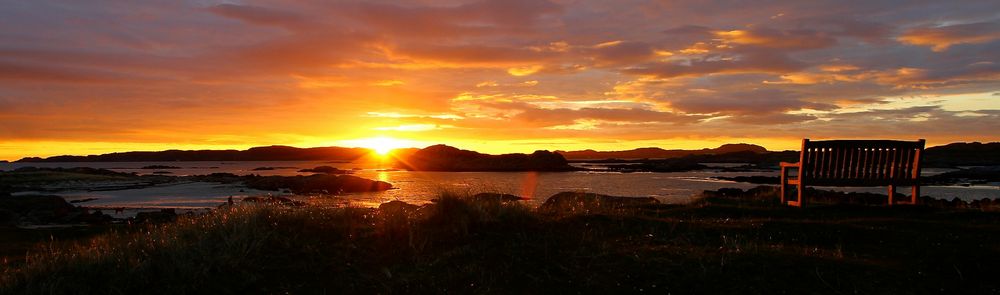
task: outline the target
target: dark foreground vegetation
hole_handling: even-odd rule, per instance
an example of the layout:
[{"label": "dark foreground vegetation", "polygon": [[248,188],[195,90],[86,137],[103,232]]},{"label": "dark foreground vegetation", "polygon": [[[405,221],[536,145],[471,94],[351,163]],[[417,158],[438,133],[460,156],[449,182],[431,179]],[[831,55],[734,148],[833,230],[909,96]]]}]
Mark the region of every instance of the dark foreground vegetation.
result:
[{"label": "dark foreground vegetation", "polygon": [[812,204],[835,199],[852,204],[825,204],[801,209],[778,206],[773,186],[746,191],[731,189],[709,192],[690,205],[663,205],[651,199],[623,199],[589,194],[565,193],[554,196],[539,208],[527,208],[510,195],[442,196],[434,204],[418,206],[392,201],[377,209],[349,208],[287,207],[257,203],[232,206],[201,217],[181,217],[174,223],[120,226],[89,239],[41,244],[23,261],[6,263],[0,280],[0,292],[10,294],[55,293],[87,294],[162,293],[489,293],[510,294],[565,293],[748,294],[829,294],[1000,293],[995,271],[1000,268],[1000,215],[991,203],[974,209],[939,201],[928,206],[871,206],[885,200],[873,195],[828,194]]}]

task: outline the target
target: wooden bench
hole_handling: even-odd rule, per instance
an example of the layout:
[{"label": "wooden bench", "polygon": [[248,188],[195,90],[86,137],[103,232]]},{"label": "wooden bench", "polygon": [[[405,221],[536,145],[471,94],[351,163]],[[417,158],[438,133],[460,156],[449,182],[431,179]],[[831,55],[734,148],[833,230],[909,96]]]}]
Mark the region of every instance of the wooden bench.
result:
[{"label": "wooden bench", "polygon": [[[920,163],[926,140],[910,141],[878,140],[844,140],[812,141],[803,138],[799,163],[780,162],[781,176],[781,202],[789,205],[799,207],[803,205],[803,194],[805,185],[816,186],[863,187],[878,186],[888,186],[888,206],[893,205],[896,186],[912,186],[910,204],[916,204],[920,194]],[[797,199],[786,201],[786,193],[790,185],[795,185],[797,189]],[[797,176],[793,180],[789,172],[793,169],[797,170]]]}]

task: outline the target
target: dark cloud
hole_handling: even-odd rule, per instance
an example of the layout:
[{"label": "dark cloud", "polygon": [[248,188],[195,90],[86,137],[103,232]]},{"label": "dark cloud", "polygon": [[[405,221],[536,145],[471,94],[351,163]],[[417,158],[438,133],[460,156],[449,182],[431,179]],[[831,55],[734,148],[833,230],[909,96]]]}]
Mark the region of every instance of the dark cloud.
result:
[{"label": "dark cloud", "polygon": [[278,72],[291,73],[311,72],[317,69],[327,69],[334,66],[365,58],[371,44],[375,39],[371,36],[358,33],[334,32],[311,32],[301,33],[282,38],[275,38],[264,42],[230,48],[205,56],[211,62],[220,62],[222,67],[229,67],[238,71],[265,72],[271,74]]},{"label": "dark cloud", "polygon": [[805,101],[802,94],[778,89],[757,89],[745,91],[732,91],[700,93],[683,97],[665,98],[671,106],[679,110],[690,113],[715,113],[744,115],[782,113],[788,111],[806,109],[815,109],[828,110],[834,107],[830,105]]},{"label": "dark cloud", "polygon": [[664,62],[647,64],[624,70],[625,73],[652,76],[663,78],[669,78],[689,76],[698,76],[721,73],[723,74],[738,73],[789,73],[805,68],[805,64],[794,60],[783,54],[762,51],[750,52],[737,56],[722,56],[716,55],[678,62]]},{"label": "dark cloud", "polygon": [[737,115],[725,118],[725,120],[740,124],[763,125],[774,125],[785,124],[800,123],[817,119],[812,115],[795,114],[775,113],[770,114],[751,114]]},{"label": "dark cloud", "polygon": [[523,32],[539,21],[542,17],[562,11],[560,6],[549,1],[517,0],[510,1],[500,0],[486,0],[455,6],[413,6],[379,3],[362,3],[354,5],[343,5],[344,9],[352,12],[344,16],[356,18],[382,33],[395,34],[399,37],[410,38],[451,38],[460,36]]},{"label": "dark cloud", "polygon": [[97,83],[124,82],[125,77],[121,77],[110,73],[66,67],[32,64],[7,63],[0,61],[0,80],[27,81],[65,83]]},{"label": "dark cloud", "polygon": [[395,53],[414,58],[419,59],[458,63],[464,63],[474,66],[478,64],[500,64],[498,65],[536,62],[540,62],[553,56],[553,53],[535,51],[523,48],[516,48],[496,46],[466,45],[447,46],[433,45],[422,45],[420,46],[407,46],[393,49]]},{"label": "dark cloud", "polygon": [[294,12],[268,8],[258,6],[231,4],[220,4],[208,8],[208,10],[219,15],[240,20],[252,24],[280,26],[291,26],[296,27],[303,24],[304,16]]},{"label": "dark cloud", "polygon": [[529,108],[524,110],[511,118],[516,121],[527,122],[534,126],[546,127],[564,125],[570,125],[579,120],[586,119],[613,122],[631,122],[690,123],[702,118],[705,116],[681,115],[673,113],[642,109],[619,109],[597,108],[567,109],[565,108],[555,109]]},{"label": "dark cloud", "polygon": [[672,28],[662,31],[662,33],[669,35],[686,36],[691,36],[697,38],[706,38],[711,36],[713,29],[705,26],[695,25],[684,25]]},{"label": "dark cloud", "polygon": [[601,44],[586,50],[593,58],[595,63],[600,66],[631,65],[648,61],[656,56],[655,49],[651,44],[643,42],[627,41],[617,41],[615,42]]}]

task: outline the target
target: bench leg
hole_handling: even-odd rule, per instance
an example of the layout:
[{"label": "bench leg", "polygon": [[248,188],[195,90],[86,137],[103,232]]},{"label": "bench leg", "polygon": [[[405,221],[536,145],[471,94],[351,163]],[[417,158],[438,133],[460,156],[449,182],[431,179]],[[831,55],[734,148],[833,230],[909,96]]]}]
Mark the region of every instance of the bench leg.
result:
[{"label": "bench leg", "polygon": [[804,186],[801,182],[801,180],[800,179],[800,183],[796,185],[797,191],[797,200],[792,202],[788,202],[789,205],[797,207],[801,207],[804,205],[803,202]]},{"label": "bench leg", "polygon": [[894,203],[894,198],[896,191],[896,187],[893,185],[889,185],[888,188],[888,201],[887,206],[892,206]]},{"label": "bench leg", "polygon": [[781,168],[780,181],[780,200],[781,204],[786,204],[787,179],[786,169],[783,167]]},{"label": "bench leg", "polygon": [[911,204],[916,206],[920,195],[920,186],[918,185],[914,185],[916,186],[912,186],[911,197]]}]

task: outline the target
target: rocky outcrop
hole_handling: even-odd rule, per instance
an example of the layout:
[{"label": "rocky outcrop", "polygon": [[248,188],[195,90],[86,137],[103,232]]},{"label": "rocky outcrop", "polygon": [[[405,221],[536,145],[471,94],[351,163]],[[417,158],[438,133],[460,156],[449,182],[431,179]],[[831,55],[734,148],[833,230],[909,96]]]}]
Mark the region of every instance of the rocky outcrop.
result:
[{"label": "rocky outcrop", "polygon": [[381,191],[391,189],[392,185],[386,182],[371,180],[349,175],[316,174],[308,176],[246,176],[241,178],[247,186],[254,189],[276,191],[287,189],[291,192],[297,194],[314,194],[312,193],[333,194]]},{"label": "rocky outcrop", "polygon": [[562,192],[549,197],[539,208],[540,211],[552,213],[608,213],[631,208],[636,208],[644,206],[661,204],[657,199],[650,197],[622,197],[580,192]]},{"label": "rocky outcrop", "polygon": [[393,215],[394,214],[407,214],[420,208],[420,206],[407,203],[397,200],[387,202],[379,205],[378,210],[383,214]]},{"label": "rocky outcrop", "polygon": [[172,207],[167,209],[161,209],[160,211],[146,212],[141,212],[137,213],[134,219],[135,223],[167,223],[176,221],[177,217],[176,211]]},{"label": "rocky outcrop", "polygon": [[181,169],[181,167],[165,165],[149,165],[147,166],[142,167],[139,169],[150,170],[155,170],[174,169]]},{"label": "rocky outcrop", "polygon": [[310,173],[314,173],[335,174],[348,174],[353,172],[347,170],[343,170],[330,166],[318,166],[318,167],[307,169],[302,169],[297,172]]},{"label": "rocky outcrop", "polygon": [[517,202],[515,201],[527,200],[519,196],[509,194],[489,193],[480,193],[472,196],[472,200],[475,202],[500,203]]},{"label": "rocky outcrop", "polygon": [[99,212],[88,213],[85,209],[73,206],[61,197],[52,195],[25,195],[23,196],[8,196],[0,197],[0,226],[48,225],[53,224],[98,223],[110,221],[110,217]]},{"label": "rocky outcrop", "polygon": [[537,151],[531,154],[515,154],[489,155],[467,150],[463,150],[445,145],[436,145],[419,150],[403,157],[397,162],[397,166],[404,169],[420,171],[453,171],[458,172],[481,171],[567,171],[580,170],[569,165],[565,159],[559,154],[547,151]]},{"label": "rocky outcrop", "polygon": [[998,182],[1000,182],[1000,166],[991,166],[987,167],[975,167],[948,172],[924,178],[923,182],[926,184],[949,185],[960,185],[983,184]]}]

